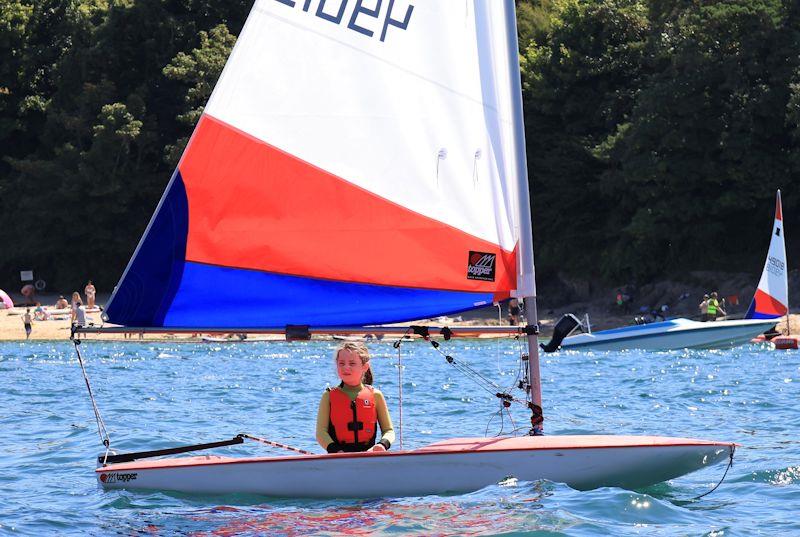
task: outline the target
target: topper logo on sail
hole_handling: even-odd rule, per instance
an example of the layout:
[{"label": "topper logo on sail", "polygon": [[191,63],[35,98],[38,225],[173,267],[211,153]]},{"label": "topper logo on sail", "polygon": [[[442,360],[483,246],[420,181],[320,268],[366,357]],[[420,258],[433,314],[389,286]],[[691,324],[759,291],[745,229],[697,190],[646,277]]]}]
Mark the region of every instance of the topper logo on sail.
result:
[{"label": "topper logo on sail", "polygon": [[[376,31],[380,29],[380,41],[384,42],[390,26],[406,31],[415,6],[409,4],[402,18],[396,17],[401,10],[396,10],[396,0],[373,0],[374,8],[363,7],[364,0],[318,0],[317,6],[314,10],[316,17],[338,25],[347,20],[347,28],[368,37],[373,37]],[[312,4],[316,0],[274,0],[280,3],[293,8],[302,3],[302,12],[309,13]],[[388,6],[385,13],[381,14],[383,4]],[[347,9],[348,4],[353,5],[352,11]],[[375,19],[376,24],[369,19]]]},{"label": "topper logo on sail", "polygon": [[495,281],[495,276],[496,254],[480,252],[470,251],[468,261],[467,279],[481,280],[486,281]]},{"label": "topper logo on sail", "polygon": [[768,272],[772,273],[774,275],[779,276],[783,275],[785,267],[785,263],[778,259],[774,257],[770,256],[768,259],[766,268]]}]

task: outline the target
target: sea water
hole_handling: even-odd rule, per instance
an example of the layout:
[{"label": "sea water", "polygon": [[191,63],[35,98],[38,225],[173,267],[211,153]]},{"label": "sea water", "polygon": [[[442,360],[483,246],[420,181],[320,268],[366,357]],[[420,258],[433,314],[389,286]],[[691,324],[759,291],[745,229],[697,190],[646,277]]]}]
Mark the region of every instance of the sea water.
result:
[{"label": "sea water", "polygon": [[[561,483],[507,480],[468,494],[368,500],[278,500],[250,495],[209,496],[165,492],[105,491],[97,486],[94,460],[102,450],[93,412],[73,346],[67,342],[0,344],[0,535],[353,535],[398,534],[451,535],[745,535],[800,534],[800,353],[752,345],[724,351],[626,352],[566,352],[541,356],[546,434],[636,434],[692,437],[739,442],[733,467],[717,491],[696,501],[691,499],[711,489],[722,478],[725,463],[636,492],[611,487],[581,493]],[[165,342],[86,342],[81,345],[92,386],[115,450],[125,452],[223,440],[243,432],[319,452],[314,436],[316,410],[323,388],[336,382],[332,356],[335,342],[197,344]],[[387,341],[371,343],[376,385],[385,393],[395,425],[399,426],[398,359],[403,367],[403,441],[406,449],[455,436],[480,436],[526,430],[526,411],[521,408],[501,419],[499,399],[458,371],[426,342],[403,343],[399,352]],[[443,343],[443,350],[504,389],[518,382],[520,343],[512,340],[460,340]],[[276,452],[258,443],[215,450],[226,455],[270,455]],[[371,475],[353,475],[352,480],[370,480]]]}]

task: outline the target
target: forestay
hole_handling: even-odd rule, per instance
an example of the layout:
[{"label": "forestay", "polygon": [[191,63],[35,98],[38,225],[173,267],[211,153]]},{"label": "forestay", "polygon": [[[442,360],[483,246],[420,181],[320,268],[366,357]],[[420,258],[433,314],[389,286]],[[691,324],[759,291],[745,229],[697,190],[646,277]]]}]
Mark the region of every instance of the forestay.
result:
[{"label": "forestay", "polygon": [[154,216],[109,303],[106,314],[111,323],[145,327],[282,327],[287,325],[346,326],[404,321],[462,311],[513,295],[531,296],[534,292],[517,284],[520,221],[530,220],[526,191],[519,200],[511,99],[519,89],[510,82],[506,25],[508,2],[477,0],[469,2],[410,2],[406,0],[257,0]]},{"label": "forestay", "polygon": [[756,291],[745,318],[762,319],[768,319],[777,318],[787,314],[788,310],[788,288],[786,258],[785,241],[783,227],[781,195],[779,190],[777,194],[775,219],[766,262]]}]

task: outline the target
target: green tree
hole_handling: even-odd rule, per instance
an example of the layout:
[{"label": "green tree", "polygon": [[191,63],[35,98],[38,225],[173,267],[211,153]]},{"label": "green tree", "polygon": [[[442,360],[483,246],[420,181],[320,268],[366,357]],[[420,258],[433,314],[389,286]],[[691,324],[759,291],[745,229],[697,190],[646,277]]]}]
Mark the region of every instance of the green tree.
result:
[{"label": "green tree", "polygon": [[614,244],[616,234],[612,231],[619,201],[608,193],[600,178],[609,165],[597,151],[597,147],[616,131],[617,125],[625,121],[632,108],[645,52],[645,44],[649,26],[645,5],[634,0],[605,0],[601,2],[583,1],[567,6],[547,43],[540,45],[532,42],[523,59],[525,94],[526,132],[538,263],[544,271],[561,270],[583,273],[594,270],[602,260],[605,249]]},{"label": "green tree", "polygon": [[633,113],[603,145],[600,152],[610,162],[602,180],[611,196],[621,200],[618,238],[604,267],[613,274],[635,265],[639,276],[651,276],[667,269],[738,267],[756,270],[761,263],[760,256],[747,256],[743,267],[742,244],[765,244],[764,228],[745,216],[770,207],[775,189],[786,184],[797,170],[791,159],[797,148],[785,119],[791,95],[791,82],[798,65],[798,26],[779,0],[731,0],[715,2],[657,2],[661,10],[651,13],[651,19],[660,22],[648,39],[648,75],[641,83]]},{"label": "green tree", "polygon": [[[194,126],[198,121],[219,77],[236,40],[225,25],[220,24],[209,32],[201,31],[199,35],[200,45],[189,53],[179,52],[163,70],[164,75],[169,79],[183,83],[187,88],[185,96],[185,111],[177,115],[177,119],[188,128]],[[172,165],[176,165],[188,141],[188,136],[184,136],[166,147],[166,161]]]},{"label": "green tree", "polygon": [[0,261],[0,273],[10,277],[21,267],[40,268],[40,274],[57,287],[76,286],[88,276],[107,289],[116,282],[142,233],[172,172],[172,163],[164,160],[165,152],[192,131],[186,120],[185,81],[165,76],[164,69],[181,51],[191,51],[212,33],[223,34],[219,26],[228,24],[238,33],[251,2],[131,0],[73,0],[66,2],[46,0],[0,7],[0,20],[14,28],[0,44],[23,56],[18,65],[3,66],[18,73],[18,85],[4,92],[14,97],[0,102],[0,137],[15,139],[14,147],[2,156],[9,173],[3,174],[2,188],[16,215],[36,215],[31,219],[0,215],[0,244],[9,245]]}]

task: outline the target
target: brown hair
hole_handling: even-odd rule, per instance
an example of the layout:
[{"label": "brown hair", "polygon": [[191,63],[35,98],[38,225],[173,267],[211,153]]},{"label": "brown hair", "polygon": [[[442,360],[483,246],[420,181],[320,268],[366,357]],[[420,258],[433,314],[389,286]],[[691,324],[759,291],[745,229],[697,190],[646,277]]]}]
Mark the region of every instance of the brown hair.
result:
[{"label": "brown hair", "polygon": [[[370,354],[365,344],[360,342],[351,342],[347,341],[339,345],[336,350],[334,356],[336,361],[341,350],[347,350],[354,353],[360,357],[362,364],[368,364],[370,361]],[[362,381],[365,385],[373,385],[373,376],[371,366],[364,374]]]}]

